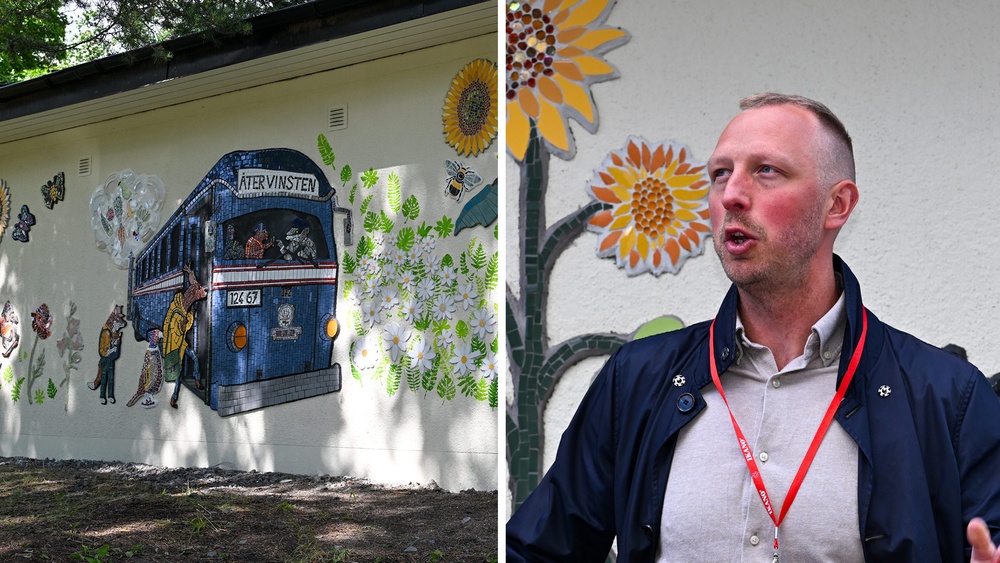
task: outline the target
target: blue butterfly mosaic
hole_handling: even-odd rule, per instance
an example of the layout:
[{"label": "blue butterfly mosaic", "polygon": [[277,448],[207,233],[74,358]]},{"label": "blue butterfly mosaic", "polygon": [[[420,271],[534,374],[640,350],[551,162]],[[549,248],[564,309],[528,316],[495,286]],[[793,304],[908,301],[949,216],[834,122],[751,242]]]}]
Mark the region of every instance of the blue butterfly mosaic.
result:
[{"label": "blue butterfly mosaic", "polygon": [[30,231],[30,227],[35,224],[35,218],[33,214],[31,214],[27,205],[22,205],[21,210],[18,216],[19,221],[15,226],[12,235],[14,239],[25,244],[29,240],[28,233]]}]

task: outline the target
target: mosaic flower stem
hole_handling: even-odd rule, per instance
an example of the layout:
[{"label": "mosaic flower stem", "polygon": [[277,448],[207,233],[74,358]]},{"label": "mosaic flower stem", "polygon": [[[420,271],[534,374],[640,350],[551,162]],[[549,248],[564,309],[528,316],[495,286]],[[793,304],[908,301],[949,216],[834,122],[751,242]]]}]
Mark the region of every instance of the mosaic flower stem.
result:
[{"label": "mosaic flower stem", "polygon": [[606,208],[601,202],[594,202],[562,219],[546,231],[544,202],[547,185],[549,155],[540,142],[536,129],[532,123],[528,147],[521,168],[519,233],[521,254],[520,275],[521,298],[516,298],[508,286],[506,304],[508,349],[515,396],[514,403],[508,407],[507,424],[508,462],[510,469],[510,485],[516,508],[537,485],[543,471],[542,447],[543,439],[543,408],[558,381],[568,368],[585,358],[610,353],[628,340],[626,336],[608,333],[578,335],[553,346],[549,345],[545,315],[547,304],[547,279],[556,260],[572,239],[579,235],[592,215]]},{"label": "mosaic flower stem", "polygon": [[35,353],[39,338],[36,336],[32,347],[29,359],[28,371],[29,375],[27,381],[27,388],[26,386],[28,400],[29,404],[33,403],[32,394],[31,392],[34,381],[41,375],[40,369],[36,369],[34,365]]}]

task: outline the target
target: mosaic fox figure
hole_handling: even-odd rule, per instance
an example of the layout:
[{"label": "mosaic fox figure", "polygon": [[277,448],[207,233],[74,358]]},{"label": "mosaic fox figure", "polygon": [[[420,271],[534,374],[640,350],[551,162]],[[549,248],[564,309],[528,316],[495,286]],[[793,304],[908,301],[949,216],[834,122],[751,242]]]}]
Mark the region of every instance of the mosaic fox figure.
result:
[{"label": "mosaic fox figure", "polygon": [[94,381],[88,384],[88,389],[95,390],[100,386],[100,396],[103,404],[107,404],[108,400],[113,404],[115,403],[114,391],[115,361],[120,357],[122,336],[122,330],[127,324],[120,305],[115,305],[107,320],[102,327],[99,344],[99,369]]}]

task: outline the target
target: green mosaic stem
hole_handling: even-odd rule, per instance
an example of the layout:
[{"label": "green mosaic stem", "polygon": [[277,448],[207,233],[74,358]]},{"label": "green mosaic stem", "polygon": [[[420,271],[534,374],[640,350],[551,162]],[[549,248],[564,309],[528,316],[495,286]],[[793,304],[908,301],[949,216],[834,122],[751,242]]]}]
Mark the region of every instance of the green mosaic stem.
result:
[{"label": "green mosaic stem", "polygon": [[516,509],[537,485],[543,473],[543,414],[545,406],[556,384],[568,368],[585,358],[610,353],[626,341],[627,337],[610,333],[579,335],[549,348],[545,317],[548,293],[547,278],[555,261],[571,240],[581,233],[590,217],[609,206],[600,202],[593,202],[557,222],[546,232],[544,228],[545,209],[544,201],[548,177],[549,154],[544,148],[532,123],[528,148],[521,166],[519,233],[521,254],[520,275],[521,298],[516,298],[508,286],[506,308],[508,352],[513,380],[515,399],[508,411],[507,428],[509,483]]},{"label": "green mosaic stem", "polygon": [[33,398],[31,393],[33,384],[35,380],[40,374],[35,374],[34,361],[36,348],[39,340],[38,336],[36,335],[31,351],[29,360],[26,392],[29,404],[33,404]]},{"label": "green mosaic stem", "polygon": [[544,266],[547,274],[561,253],[578,234],[582,233],[589,219],[595,214],[600,211],[613,208],[613,205],[598,201],[594,201],[558,222],[550,228],[540,253],[538,262]]},{"label": "green mosaic stem", "polygon": [[598,355],[609,355],[630,340],[628,337],[614,333],[595,333],[576,336],[549,349],[545,361],[536,376],[539,381],[538,388],[547,390],[543,400],[547,402],[556,384],[567,369],[581,360]]}]

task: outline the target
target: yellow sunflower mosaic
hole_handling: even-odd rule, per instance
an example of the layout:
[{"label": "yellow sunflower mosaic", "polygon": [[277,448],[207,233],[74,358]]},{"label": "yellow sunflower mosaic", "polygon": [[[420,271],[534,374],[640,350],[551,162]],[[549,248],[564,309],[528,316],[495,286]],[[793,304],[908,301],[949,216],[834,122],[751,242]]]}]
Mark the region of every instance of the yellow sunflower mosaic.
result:
[{"label": "yellow sunflower mosaic", "polygon": [[506,6],[506,139],[508,152],[518,161],[523,161],[526,152],[532,121],[551,152],[565,159],[571,158],[576,151],[567,121],[570,116],[591,132],[595,132],[598,123],[596,111],[589,88],[591,84],[617,77],[617,71],[600,57],[603,53],[627,41],[628,34],[621,29],[602,26],[614,3],[606,0],[542,0],[535,2],[510,1]]},{"label": "yellow sunflower mosaic", "polygon": [[708,204],[710,181],[704,164],[691,160],[687,147],[673,142],[650,143],[641,138],[630,137],[624,148],[611,151],[586,187],[594,199],[613,206],[594,215],[588,223],[588,229],[601,234],[597,252],[599,257],[613,257],[620,268],[624,268],[629,276],[650,272],[657,276],[665,272],[677,273],[685,260],[703,252],[706,239],[711,233]]},{"label": "yellow sunflower mosaic", "polygon": [[468,156],[475,156],[485,151],[492,143],[496,137],[498,128],[498,68],[495,62],[484,59],[477,59],[467,64],[453,80],[446,98],[442,119],[447,143],[456,149],[459,155]]}]

